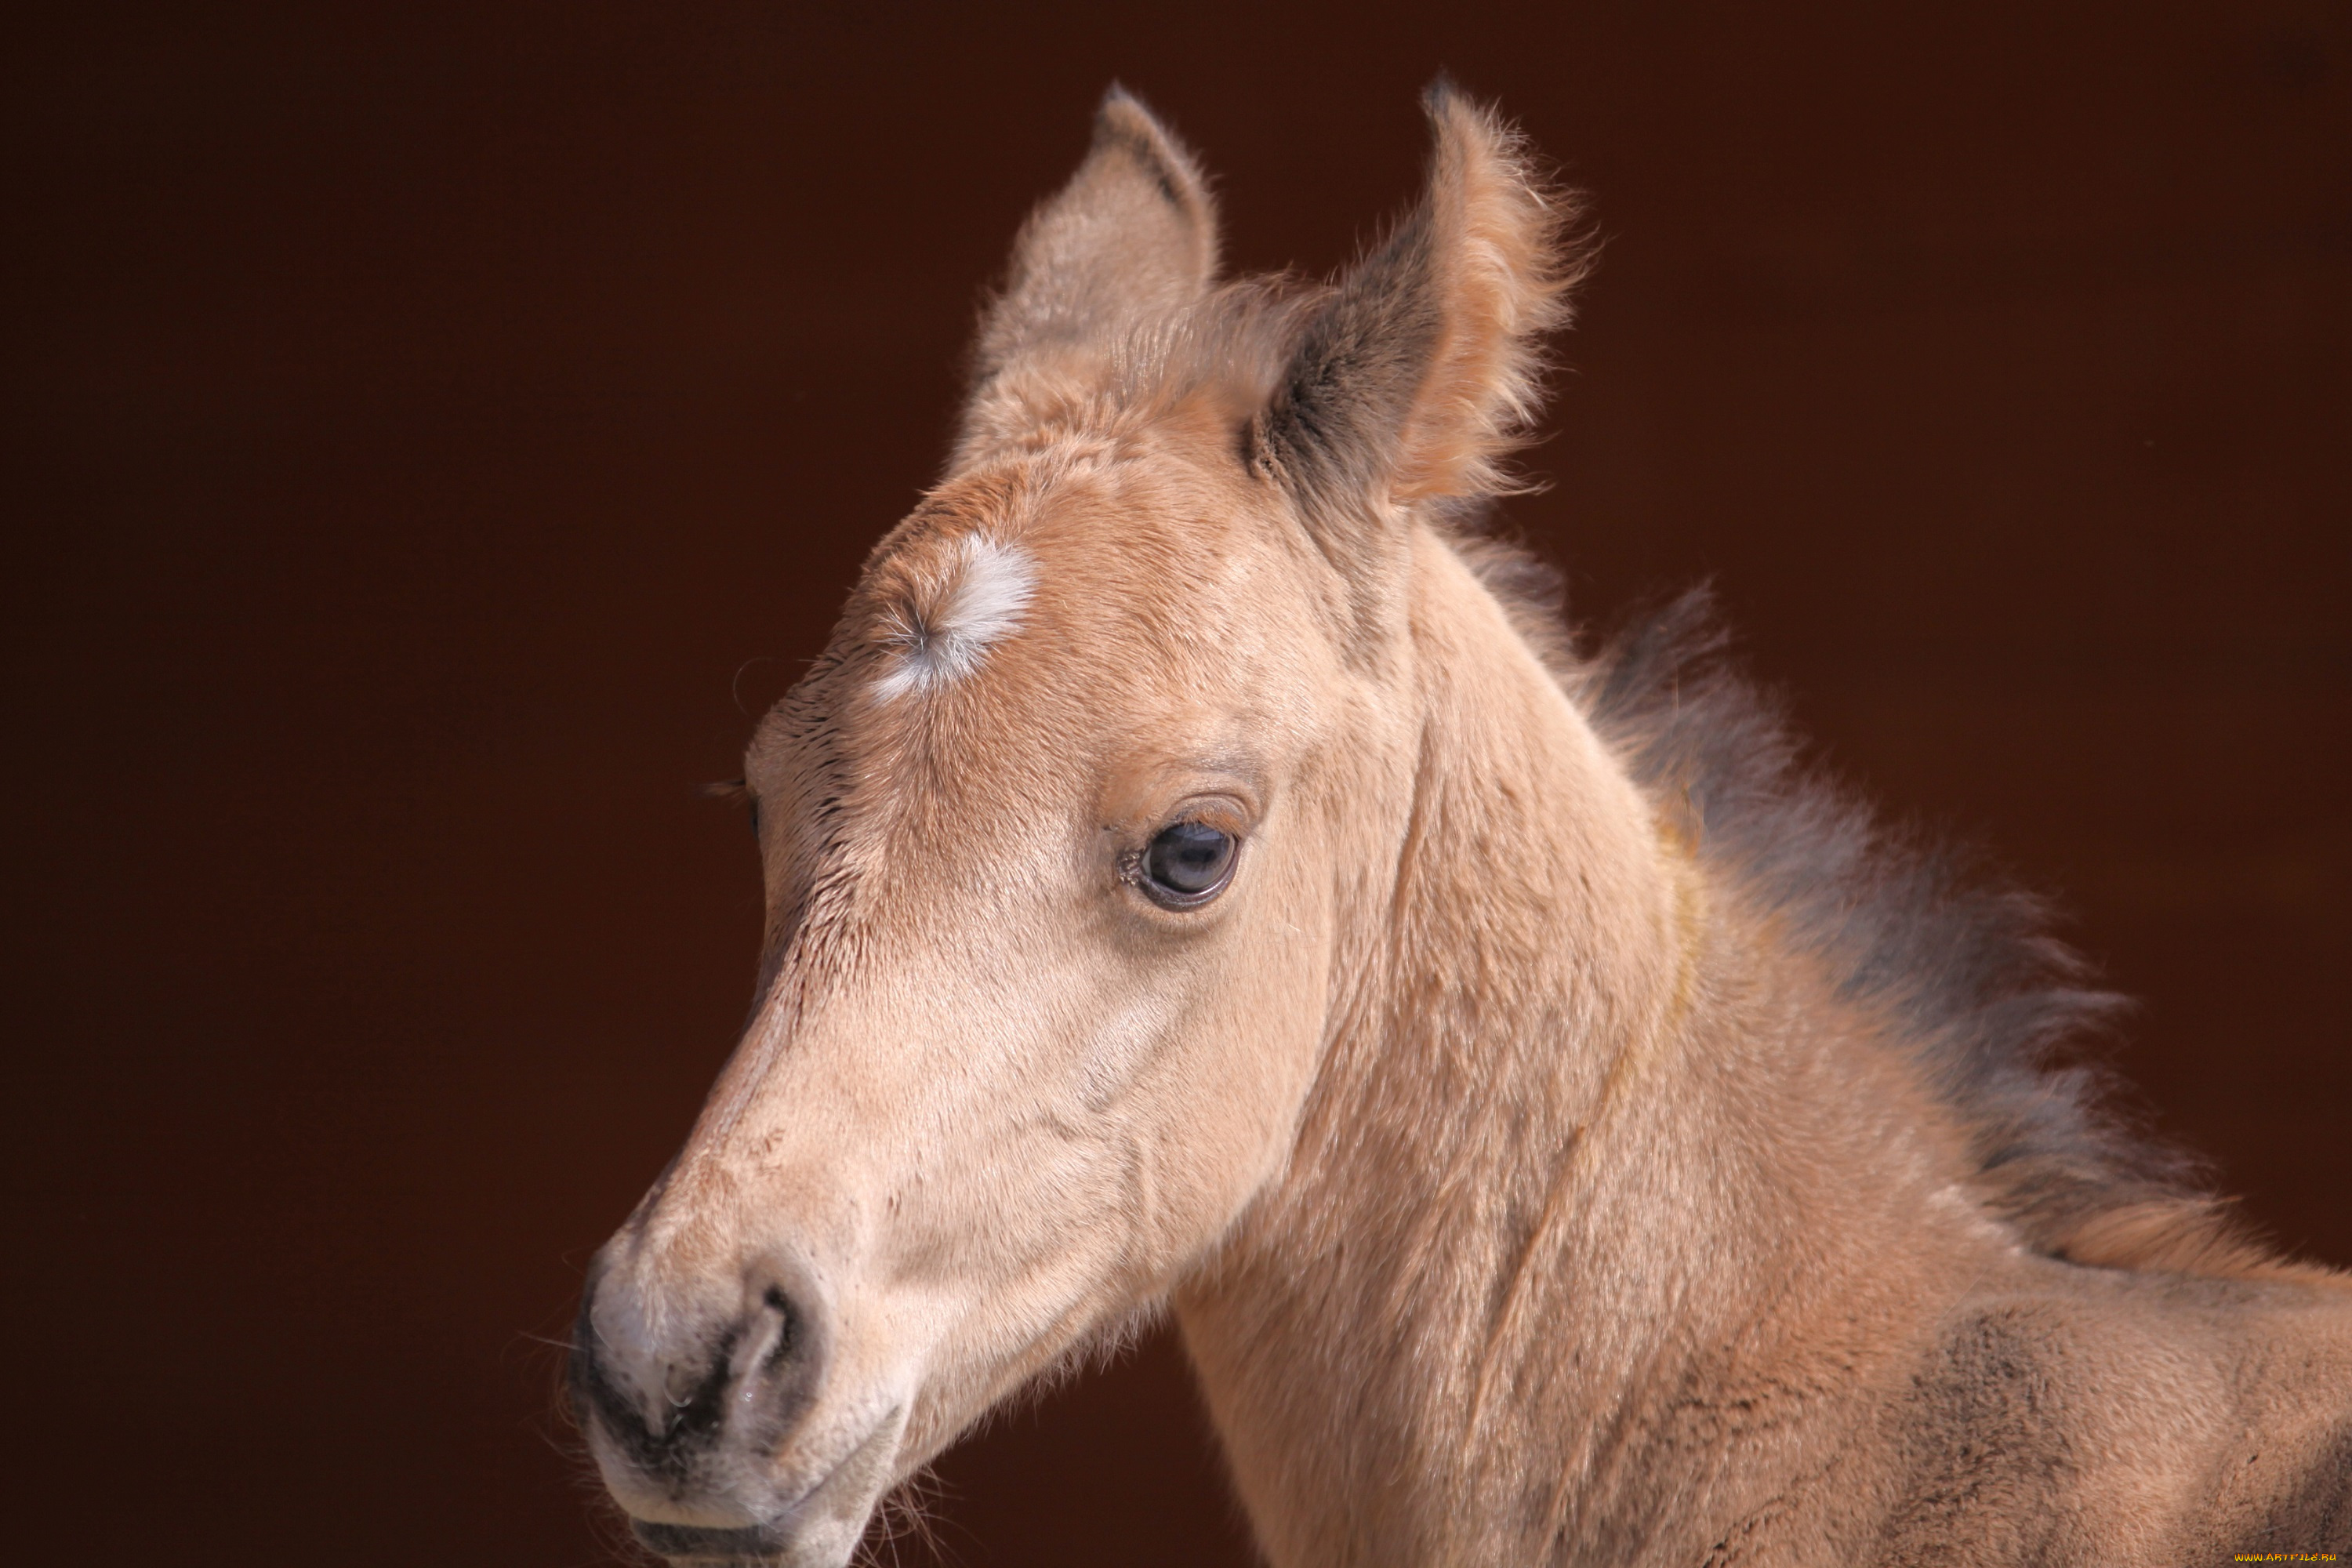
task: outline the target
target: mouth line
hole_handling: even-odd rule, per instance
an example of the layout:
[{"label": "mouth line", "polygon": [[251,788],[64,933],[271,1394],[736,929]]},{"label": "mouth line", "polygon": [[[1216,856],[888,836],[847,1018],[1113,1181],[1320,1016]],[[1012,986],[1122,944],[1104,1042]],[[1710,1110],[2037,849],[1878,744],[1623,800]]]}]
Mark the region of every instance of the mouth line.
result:
[{"label": "mouth line", "polygon": [[771,1525],[721,1528],[649,1521],[633,1517],[630,1521],[632,1531],[642,1545],[660,1556],[672,1559],[753,1559],[778,1556],[789,1548],[792,1538]]},{"label": "mouth line", "polygon": [[900,1407],[892,1407],[852,1448],[793,1501],[775,1512],[769,1521],[742,1526],[707,1526],[649,1521],[631,1516],[629,1523],[638,1542],[659,1556],[693,1562],[772,1559],[789,1552],[797,1535],[800,1518],[813,1501],[880,1439],[895,1430]]}]

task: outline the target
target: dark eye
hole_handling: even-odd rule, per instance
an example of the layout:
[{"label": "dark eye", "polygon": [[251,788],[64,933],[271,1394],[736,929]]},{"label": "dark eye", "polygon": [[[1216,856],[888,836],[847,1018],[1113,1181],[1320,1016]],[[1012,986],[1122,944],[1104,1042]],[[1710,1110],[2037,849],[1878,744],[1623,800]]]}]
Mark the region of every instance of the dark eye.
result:
[{"label": "dark eye", "polygon": [[1238,847],[1233,836],[1202,823],[1187,820],[1169,825],[1155,837],[1142,856],[1142,886],[1158,901],[1170,907],[1186,907],[1205,902],[1222,889],[1232,874]]}]

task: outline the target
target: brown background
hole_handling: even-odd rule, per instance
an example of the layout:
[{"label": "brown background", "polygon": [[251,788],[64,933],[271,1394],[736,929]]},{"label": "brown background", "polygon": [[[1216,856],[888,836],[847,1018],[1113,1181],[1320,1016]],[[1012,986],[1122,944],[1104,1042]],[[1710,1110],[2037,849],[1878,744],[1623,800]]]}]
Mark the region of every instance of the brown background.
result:
[{"label": "brown background", "polygon": [[[95,11],[5,43],[9,865],[7,1153],[11,1552],[86,1562],[591,1564],[612,1551],[550,1396],[581,1267],[680,1138],[739,1022],[759,921],[743,823],[696,796],[820,640],[864,551],[935,473],[975,298],[1027,205],[1066,174],[1113,76],[1158,104],[1221,172],[1236,260],[1329,269],[1412,188],[1422,146],[1414,93],[1441,67],[1504,103],[1593,195],[1609,243],[1536,465],[1557,482],[1511,516],[1560,562],[1588,617],[1706,573],[1834,765],[1901,811],[1958,828],[2072,907],[2074,936],[2143,1006],[2121,1057],[2166,1130],[2215,1158],[2256,1219],[2318,1257],[2352,1264],[2345,1159],[2352,710],[2352,30],[2341,4],[1888,5],[1834,5],[1069,10],[988,16],[879,5],[232,10],[177,22]],[[962,1563],[1238,1562],[1244,1548],[1166,1341],[946,1459],[938,1533]]]}]

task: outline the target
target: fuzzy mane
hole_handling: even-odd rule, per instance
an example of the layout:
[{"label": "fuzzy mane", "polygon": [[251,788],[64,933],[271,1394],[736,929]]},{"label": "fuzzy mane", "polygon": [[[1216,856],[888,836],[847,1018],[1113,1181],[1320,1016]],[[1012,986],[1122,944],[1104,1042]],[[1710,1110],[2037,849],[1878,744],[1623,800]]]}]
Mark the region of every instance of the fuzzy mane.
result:
[{"label": "fuzzy mane", "polygon": [[1825,963],[1847,997],[1896,1021],[1894,1041],[1911,1054],[1965,1127],[1985,1203],[2037,1251],[2084,1264],[2234,1278],[2305,1272],[2243,1233],[2226,1202],[2200,1188],[2195,1161],[2153,1139],[2118,1107],[2119,1080],[2083,1055],[2126,1004],[2092,984],[2086,962],[2052,934],[2050,909],[1948,843],[1893,826],[1807,761],[1780,699],[1743,676],[1727,657],[1729,640],[1705,586],[1641,614],[1588,654],[1576,649],[1561,613],[1559,574],[1524,551],[1475,532],[1459,532],[1456,546],[1652,797],[1685,802],[1701,858],[1783,916],[1795,940]]}]

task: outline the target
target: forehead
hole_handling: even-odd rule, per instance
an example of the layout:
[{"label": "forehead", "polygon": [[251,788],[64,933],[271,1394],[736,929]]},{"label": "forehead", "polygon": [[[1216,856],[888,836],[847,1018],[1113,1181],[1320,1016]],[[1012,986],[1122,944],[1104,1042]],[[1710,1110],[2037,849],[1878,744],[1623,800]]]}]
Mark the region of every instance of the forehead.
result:
[{"label": "forehead", "polygon": [[[1281,546],[1278,523],[1236,466],[1229,477],[1188,461],[1127,459],[1101,453],[1051,453],[991,468],[941,487],[879,545],[845,613],[820,673],[792,706],[823,710],[825,733],[870,760],[947,749],[975,766],[1018,736],[1028,749],[1122,728],[1122,720],[1247,700],[1275,664],[1274,649],[1300,635],[1295,552]],[[782,711],[763,724],[753,752],[766,753],[811,730]]]}]

